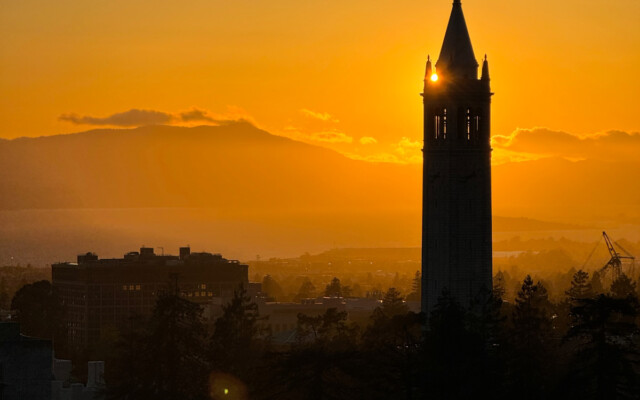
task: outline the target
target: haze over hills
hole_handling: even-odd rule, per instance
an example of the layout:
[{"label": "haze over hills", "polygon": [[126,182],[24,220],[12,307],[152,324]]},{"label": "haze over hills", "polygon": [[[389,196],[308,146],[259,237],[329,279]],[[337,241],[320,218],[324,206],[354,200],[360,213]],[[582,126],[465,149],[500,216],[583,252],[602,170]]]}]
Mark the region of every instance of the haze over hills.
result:
[{"label": "haze over hills", "polygon": [[0,186],[5,194],[0,199],[0,209],[49,208],[212,207],[221,210],[254,211],[294,209],[319,210],[376,208],[395,209],[416,209],[416,186],[408,183],[419,178],[419,169],[399,165],[366,163],[349,159],[333,151],[270,134],[247,123],[240,122],[221,126],[203,126],[191,128],[167,126],[150,126],[133,129],[96,130],[75,134],[15,140],[0,144]]},{"label": "haze over hills", "polygon": [[[117,256],[142,244],[166,247],[168,253],[189,242],[195,249],[217,251],[236,258],[295,255],[338,247],[411,247],[420,245],[421,166],[353,160],[334,151],[270,134],[243,121],[224,125],[192,127],[150,126],[133,129],[103,129],[73,134],[0,141],[0,262],[20,261],[41,264],[72,258],[79,252],[94,250],[105,256]],[[636,185],[624,185],[630,174],[640,170],[634,162],[597,163],[588,160],[573,162],[555,158],[498,165],[493,170],[495,236],[504,238],[531,232],[582,232],[592,241],[604,222],[620,224],[637,212],[640,190]]]}]

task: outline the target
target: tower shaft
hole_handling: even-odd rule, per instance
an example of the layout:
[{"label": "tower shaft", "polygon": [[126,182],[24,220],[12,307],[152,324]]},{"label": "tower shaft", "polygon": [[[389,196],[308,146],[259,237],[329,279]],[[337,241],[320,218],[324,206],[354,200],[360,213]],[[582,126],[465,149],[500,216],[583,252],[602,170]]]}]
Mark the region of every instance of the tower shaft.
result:
[{"label": "tower shaft", "polygon": [[424,101],[423,228],[422,247],[422,310],[430,314],[445,289],[466,308],[485,290],[491,290],[492,274],[492,242],[490,116],[491,94],[488,73],[488,64],[485,59],[482,79],[477,78],[478,63],[472,58],[473,52],[460,3],[455,2],[441,53],[447,55],[447,60],[438,60],[436,67],[437,79],[425,76]]}]

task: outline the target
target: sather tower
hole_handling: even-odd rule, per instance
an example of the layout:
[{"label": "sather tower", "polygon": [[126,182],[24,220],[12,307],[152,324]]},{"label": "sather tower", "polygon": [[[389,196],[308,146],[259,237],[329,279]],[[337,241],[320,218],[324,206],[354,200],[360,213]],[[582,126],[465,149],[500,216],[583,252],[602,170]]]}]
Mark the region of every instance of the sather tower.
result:
[{"label": "sather tower", "polygon": [[491,95],[488,64],[485,56],[481,76],[478,80],[478,64],[474,53],[464,17],[460,0],[455,0],[440,54],[434,69],[429,58],[427,62],[423,96],[424,106],[423,228],[422,249],[422,310],[428,314],[432,311],[444,288],[464,306],[468,307],[483,287],[491,290],[492,276],[492,243],[490,115]]}]

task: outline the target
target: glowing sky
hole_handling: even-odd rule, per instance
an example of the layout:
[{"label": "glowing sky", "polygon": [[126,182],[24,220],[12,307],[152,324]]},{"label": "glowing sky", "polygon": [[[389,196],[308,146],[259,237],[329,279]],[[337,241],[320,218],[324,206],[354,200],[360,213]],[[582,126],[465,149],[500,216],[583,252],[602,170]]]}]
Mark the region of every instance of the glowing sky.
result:
[{"label": "glowing sky", "polygon": [[[354,0],[332,1],[306,0],[185,0],[177,1],[155,0],[0,0],[0,137],[37,136],[86,130],[103,123],[163,123],[186,124],[211,123],[221,119],[247,118],[268,131],[328,146],[360,158],[420,161],[422,118],[420,93],[427,54],[438,55],[451,8],[451,0]],[[631,132],[640,131],[638,96],[640,92],[640,2],[636,0],[481,0],[465,0],[463,6],[477,59],[488,53],[494,93],[492,134],[509,137],[517,128],[530,129],[540,127],[581,136],[615,130]],[[156,111],[152,113],[125,113],[132,109]],[[116,119],[100,119],[121,113]]]}]

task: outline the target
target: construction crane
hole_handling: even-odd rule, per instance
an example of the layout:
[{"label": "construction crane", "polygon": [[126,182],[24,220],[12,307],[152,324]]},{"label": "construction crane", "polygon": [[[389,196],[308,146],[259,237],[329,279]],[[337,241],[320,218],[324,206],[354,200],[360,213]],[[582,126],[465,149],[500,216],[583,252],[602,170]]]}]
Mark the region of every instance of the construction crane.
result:
[{"label": "construction crane", "polygon": [[[612,282],[619,278],[622,273],[622,268],[623,260],[631,260],[629,274],[633,274],[633,266],[636,258],[627,251],[618,243],[611,240],[605,231],[603,231],[603,236],[611,258],[599,271],[604,274],[610,271],[612,276]],[[614,243],[624,254],[624,255],[618,252],[614,246]]]}]

